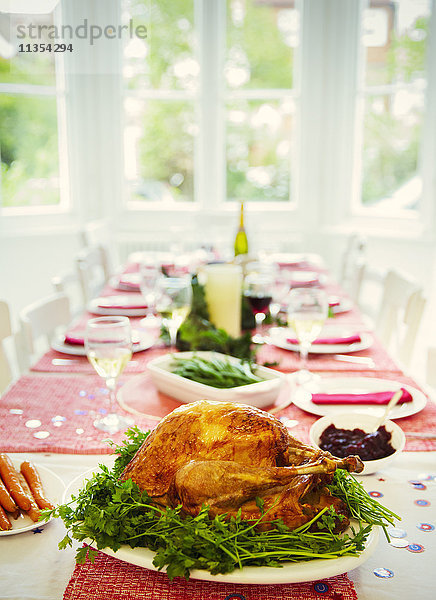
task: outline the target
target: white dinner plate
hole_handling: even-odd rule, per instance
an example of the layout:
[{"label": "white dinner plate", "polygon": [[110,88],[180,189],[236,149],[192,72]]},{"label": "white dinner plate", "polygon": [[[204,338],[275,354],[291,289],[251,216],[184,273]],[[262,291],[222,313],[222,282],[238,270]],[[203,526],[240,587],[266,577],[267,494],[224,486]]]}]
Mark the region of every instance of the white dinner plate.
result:
[{"label": "white dinner plate", "polygon": [[427,402],[426,396],[416,388],[397,381],[377,378],[353,377],[322,377],[310,384],[310,390],[299,388],[294,392],[292,400],[295,405],[309,413],[321,416],[331,415],[346,412],[365,413],[381,417],[385,411],[386,405],[355,404],[351,405],[344,404],[338,405],[322,405],[314,404],[311,399],[311,393],[343,393],[358,394],[385,391],[395,391],[402,387],[410,392],[413,402],[398,404],[394,407],[389,415],[389,419],[396,419],[410,416],[423,410]]},{"label": "white dinner plate", "polygon": [[[293,583],[317,580],[335,576],[349,571],[356,568],[369,559],[376,549],[379,538],[379,532],[377,527],[373,527],[366,542],[364,550],[356,557],[352,556],[330,559],[318,559],[310,561],[302,561],[294,563],[283,563],[282,568],[270,567],[260,567],[250,566],[225,574],[212,575],[208,570],[191,570],[190,577],[192,579],[231,583],[248,584],[278,584]],[[123,544],[116,552],[108,548],[99,549],[103,553],[128,563],[156,571],[157,569],[153,564],[154,552],[146,548],[132,548]],[[71,482],[65,492],[63,502],[70,501],[72,493],[76,495],[83,485],[86,479],[90,478],[93,470],[89,470]],[[90,544],[91,540],[83,540]]]},{"label": "white dinner plate", "polygon": [[[373,336],[366,332],[359,333],[361,341],[350,344],[314,344],[311,346],[310,353],[317,354],[322,354],[351,353],[367,349],[373,344]],[[271,327],[267,334],[270,343],[280,348],[297,352],[299,351],[299,345],[290,343],[286,339],[295,339],[295,333],[291,328],[281,327]],[[359,332],[332,325],[327,324],[323,329],[319,337],[329,338],[330,337],[347,337],[355,334]]]},{"label": "white dinner plate", "polygon": [[[46,498],[54,505],[59,504],[62,500],[65,488],[63,481],[52,471],[45,467],[35,464],[37,470],[40,475]],[[5,531],[0,531],[0,537],[3,536],[14,535],[24,533],[44,526],[53,519],[50,519],[46,522],[33,522],[29,516],[20,514],[19,518],[15,520],[11,518],[12,529]],[[20,461],[13,460],[13,462],[15,469],[19,470],[22,460]]]},{"label": "white dinner plate", "polygon": [[[90,301],[87,307],[88,311],[94,314],[106,316],[124,316],[135,317],[146,316],[148,309],[140,305],[141,301],[130,296],[124,295],[122,296],[111,296],[96,298]],[[112,306],[119,306],[123,306],[123,308],[115,308]]]},{"label": "white dinner plate", "polygon": [[[79,356],[86,356],[86,351],[84,345],[76,344],[69,344],[64,342],[64,335],[61,334],[54,338],[51,344],[52,349],[64,354]],[[132,344],[132,352],[134,353],[142,351],[152,347],[155,341],[155,338],[149,334],[141,332],[136,332],[138,336],[139,341]]]}]

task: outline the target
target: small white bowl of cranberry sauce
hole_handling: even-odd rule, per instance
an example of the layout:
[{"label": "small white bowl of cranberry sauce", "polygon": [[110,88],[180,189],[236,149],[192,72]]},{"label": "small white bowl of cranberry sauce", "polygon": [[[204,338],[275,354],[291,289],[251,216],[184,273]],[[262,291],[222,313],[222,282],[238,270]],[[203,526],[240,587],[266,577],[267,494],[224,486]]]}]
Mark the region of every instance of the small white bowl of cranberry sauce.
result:
[{"label": "small white bowl of cranberry sauce", "polygon": [[312,445],[328,451],[335,456],[342,458],[349,455],[359,455],[365,467],[361,474],[365,475],[374,473],[386,468],[403,450],[405,443],[405,435],[402,429],[393,421],[387,420],[376,432],[372,431],[380,417],[362,413],[343,413],[321,417],[313,424],[310,431],[310,438]]}]

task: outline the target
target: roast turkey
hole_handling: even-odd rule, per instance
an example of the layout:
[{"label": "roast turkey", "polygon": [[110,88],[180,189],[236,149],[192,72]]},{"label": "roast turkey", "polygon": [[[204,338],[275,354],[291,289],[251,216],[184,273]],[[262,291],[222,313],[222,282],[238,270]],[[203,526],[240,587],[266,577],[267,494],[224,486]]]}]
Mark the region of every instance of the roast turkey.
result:
[{"label": "roast turkey", "polygon": [[122,480],[132,479],[141,489],[146,491],[156,504],[173,507],[180,505],[186,514],[197,515],[203,505],[208,505],[210,516],[225,513],[233,516],[240,510],[243,520],[254,520],[262,517],[260,506],[269,511],[265,520],[281,518],[288,527],[295,528],[307,522],[324,507],[333,505],[338,513],[346,517],[337,523],[339,529],[345,528],[348,522],[347,508],[341,500],[332,496],[326,485],[331,481],[337,468],[360,472],[364,467],[358,456],[351,456],[341,459],[302,443],[290,435],[286,427],[275,417],[261,410],[247,405],[201,400],[178,408],[165,417],[149,435],[121,475]]}]

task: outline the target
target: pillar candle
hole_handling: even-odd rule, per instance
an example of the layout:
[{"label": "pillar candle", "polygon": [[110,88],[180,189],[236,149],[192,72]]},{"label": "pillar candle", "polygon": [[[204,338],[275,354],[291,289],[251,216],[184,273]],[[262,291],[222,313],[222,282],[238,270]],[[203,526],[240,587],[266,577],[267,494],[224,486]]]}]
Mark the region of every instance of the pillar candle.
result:
[{"label": "pillar candle", "polygon": [[241,320],[242,271],[240,266],[229,264],[214,264],[205,266],[203,271],[206,277],[205,286],[205,294],[211,322],[218,328],[224,329],[227,333],[233,337],[240,336]]}]

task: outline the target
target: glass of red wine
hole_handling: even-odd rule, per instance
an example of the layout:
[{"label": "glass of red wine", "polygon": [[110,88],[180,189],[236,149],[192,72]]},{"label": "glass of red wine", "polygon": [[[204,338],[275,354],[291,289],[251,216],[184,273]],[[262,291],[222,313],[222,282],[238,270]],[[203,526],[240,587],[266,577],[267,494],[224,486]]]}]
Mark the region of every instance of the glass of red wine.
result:
[{"label": "glass of red wine", "polygon": [[259,331],[269,309],[269,306],[272,300],[272,290],[274,283],[272,275],[265,272],[253,272],[246,276],[244,284],[244,295],[248,302],[255,317],[256,326],[256,330]]}]

